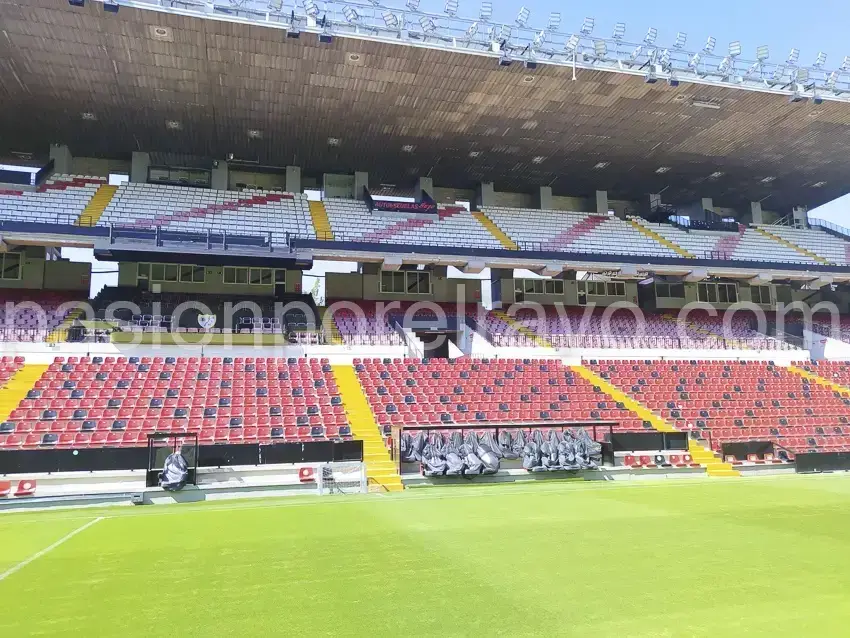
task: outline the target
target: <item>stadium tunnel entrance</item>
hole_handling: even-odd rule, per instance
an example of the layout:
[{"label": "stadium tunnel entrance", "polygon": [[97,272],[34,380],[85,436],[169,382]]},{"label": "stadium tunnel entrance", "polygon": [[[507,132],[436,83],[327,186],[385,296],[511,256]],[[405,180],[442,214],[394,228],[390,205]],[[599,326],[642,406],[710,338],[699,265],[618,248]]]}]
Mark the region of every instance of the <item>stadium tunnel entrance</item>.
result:
[{"label": "stadium tunnel entrance", "polygon": [[424,351],[424,356],[430,358],[454,358],[451,346],[459,347],[459,332],[441,329],[434,329],[430,330],[417,330],[413,332],[422,343]]}]

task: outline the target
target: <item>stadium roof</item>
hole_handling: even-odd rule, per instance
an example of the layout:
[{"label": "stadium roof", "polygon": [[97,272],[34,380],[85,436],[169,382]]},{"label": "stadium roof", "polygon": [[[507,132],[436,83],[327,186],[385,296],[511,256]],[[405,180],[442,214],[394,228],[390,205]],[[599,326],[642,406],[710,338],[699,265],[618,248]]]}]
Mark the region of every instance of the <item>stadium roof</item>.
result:
[{"label": "stadium roof", "polygon": [[287,38],[280,29],[122,7],[119,14],[106,13],[96,2],[79,9],[53,0],[13,0],[0,5],[0,100],[0,152],[25,151],[43,154],[49,143],[67,143],[76,156],[124,157],[133,150],[178,152],[221,159],[232,152],[237,158],[275,165],[297,164],[308,173],[369,171],[371,183],[409,184],[419,175],[429,175],[438,186],[468,188],[481,181],[493,181],[497,190],[520,192],[551,184],[554,194],[591,195],[594,190],[607,190],[611,198],[645,200],[648,193],[663,192],[665,202],[681,203],[712,196],[716,205],[737,206],[762,199],[767,209],[788,209],[794,205],[815,206],[845,194],[850,164],[850,105],[842,100],[789,102],[787,91],[747,90],[719,82],[646,83],[643,73],[612,72],[580,65],[574,82],[570,66],[543,63],[529,71],[519,62],[500,68],[497,57],[336,35],[330,44],[321,44],[315,35],[303,32],[299,39]]}]

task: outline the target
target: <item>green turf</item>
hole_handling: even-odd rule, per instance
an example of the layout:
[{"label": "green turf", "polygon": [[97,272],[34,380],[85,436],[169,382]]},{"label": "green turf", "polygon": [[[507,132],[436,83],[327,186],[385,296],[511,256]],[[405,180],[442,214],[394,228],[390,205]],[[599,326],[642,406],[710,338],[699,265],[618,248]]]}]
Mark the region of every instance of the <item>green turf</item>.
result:
[{"label": "green turf", "polygon": [[284,636],[393,636],[550,635],[617,636],[846,635],[850,613],[850,475],[625,484],[560,483],[421,489],[400,494],[237,502],[0,515],[0,573],[96,517],[107,517],[0,582],[0,636]]}]

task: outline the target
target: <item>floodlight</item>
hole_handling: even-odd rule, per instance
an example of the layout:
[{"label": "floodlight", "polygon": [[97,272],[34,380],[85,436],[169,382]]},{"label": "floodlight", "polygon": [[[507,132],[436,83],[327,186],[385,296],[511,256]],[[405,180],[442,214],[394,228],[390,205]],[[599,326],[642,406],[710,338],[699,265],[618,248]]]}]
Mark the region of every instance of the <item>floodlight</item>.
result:
[{"label": "floodlight", "polygon": [[657,29],[651,26],[648,30],[646,35],[644,39],[644,42],[649,45],[652,45],[655,41],[657,37],[658,33]]},{"label": "floodlight", "polygon": [[697,68],[701,61],[701,57],[700,53],[695,53],[690,59],[688,63],[689,68],[693,69]]},{"label": "floodlight", "polygon": [[595,25],[595,19],[592,17],[586,17],[583,22],[580,31],[584,35],[590,35],[592,32]]},{"label": "floodlight", "polygon": [[684,47],[686,43],[687,39],[687,33],[679,31],[677,34],[674,46],[678,49],[680,49]]},{"label": "floodlight", "polygon": [[418,11],[420,3],[420,0],[406,0],[406,6],[412,11]]},{"label": "floodlight", "polygon": [[283,0],[270,0],[268,4],[270,10],[279,12],[282,11]]},{"label": "floodlight", "polygon": [[826,80],[826,86],[831,90],[835,90],[837,83],[839,75],[839,71],[834,71],[829,74]]},{"label": "floodlight", "polygon": [[526,26],[527,21],[530,15],[530,10],[523,6],[520,9],[515,19],[516,24],[522,27]]},{"label": "floodlight", "polygon": [[607,44],[602,40],[596,40],[594,43],[594,50],[596,58],[601,59],[605,58],[607,55]]},{"label": "floodlight", "polygon": [[534,36],[532,43],[532,48],[540,48],[545,42],[547,35],[545,30],[542,30]]},{"label": "floodlight", "polygon": [[659,61],[660,65],[666,70],[669,69],[671,61],[671,55],[669,49],[664,49],[661,54]]},{"label": "floodlight", "polygon": [[800,51],[798,48],[792,48],[788,56],[787,61],[788,65],[796,65],[799,59]]},{"label": "floodlight", "polygon": [[809,79],[809,73],[808,69],[804,68],[796,68],[792,73],[792,77],[793,81],[799,84],[805,84]]},{"label": "floodlight", "polygon": [[752,76],[757,74],[761,71],[762,67],[762,61],[757,61],[751,65],[746,74],[748,76]]},{"label": "floodlight", "polygon": [[778,83],[784,81],[784,77],[786,72],[786,68],[784,66],[780,66],[775,68],[772,74],[772,78],[773,82]]},{"label": "floodlight", "polygon": [[421,27],[424,33],[430,33],[434,32],[437,28],[435,23],[430,17],[426,16],[422,16],[419,21]]},{"label": "floodlight", "polygon": [[447,15],[452,16],[456,16],[459,6],[458,0],[446,0],[444,11]]},{"label": "floodlight", "polygon": [[558,12],[552,12],[550,14],[547,26],[547,29],[551,31],[557,31],[560,25],[561,21],[561,14]]},{"label": "floodlight", "polygon": [[637,59],[641,54],[644,48],[640,45],[638,45],[633,51],[630,55],[630,61],[633,62],[637,60]]},{"label": "floodlight", "polygon": [[769,57],[769,47],[766,45],[762,45],[757,47],[757,59],[760,61],[766,61]]},{"label": "floodlight", "polygon": [[482,22],[487,22],[492,15],[492,2],[486,1],[481,3],[479,14],[479,17]]},{"label": "floodlight", "polygon": [[723,58],[721,62],[718,66],[718,73],[723,76],[728,76],[731,70],[732,66],[732,58],[728,56]]},{"label": "floodlight", "polygon": [[729,56],[733,58],[739,56],[742,52],[742,47],[740,41],[734,41],[729,44]]},{"label": "floodlight", "polygon": [[850,56],[845,56],[842,63],[840,67],[840,70],[845,71],[850,70]]},{"label": "floodlight", "polygon": [[574,54],[579,46],[580,40],[579,36],[572,34],[564,45],[565,51],[569,54]]},{"label": "floodlight", "polygon": [[467,28],[466,33],[467,38],[471,38],[475,36],[477,34],[478,28],[478,22],[474,22]]},{"label": "floodlight", "polygon": [[507,25],[501,25],[500,34],[500,39],[507,41],[511,39],[512,35],[512,30],[511,26]]},{"label": "floodlight", "polygon": [[397,29],[399,25],[399,20],[395,13],[389,10],[382,11],[382,16],[386,26],[389,29]]},{"label": "floodlight", "polygon": [[703,48],[703,51],[710,54],[714,51],[717,41],[715,37],[709,36],[707,39],[706,43]]},{"label": "floodlight", "polygon": [[307,15],[313,18],[317,17],[320,11],[318,5],[312,0],[304,0],[304,8]]},{"label": "floodlight", "polygon": [[813,65],[816,68],[821,68],[825,65],[827,58],[827,54],[824,52],[819,52],[817,56],[816,60]]},{"label": "floodlight", "polygon": [[351,23],[355,23],[359,20],[359,16],[355,9],[349,6],[345,6],[343,9],[343,14],[347,22]]},{"label": "floodlight", "polygon": [[626,27],[625,23],[619,22],[615,24],[613,33],[612,38],[616,40],[620,40],[624,37],[625,33]]}]

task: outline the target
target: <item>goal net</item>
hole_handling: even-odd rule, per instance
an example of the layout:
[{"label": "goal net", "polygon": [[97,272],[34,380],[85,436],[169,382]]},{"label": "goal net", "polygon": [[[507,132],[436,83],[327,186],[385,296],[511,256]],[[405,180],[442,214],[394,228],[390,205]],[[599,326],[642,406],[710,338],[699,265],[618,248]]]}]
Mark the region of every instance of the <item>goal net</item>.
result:
[{"label": "goal net", "polygon": [[330,494],[351,494],[367,492],[367,484],[365,463],[359,462],[337,462],[324,464],[319,467],[317,481],[319,494],[325,495]]}]

